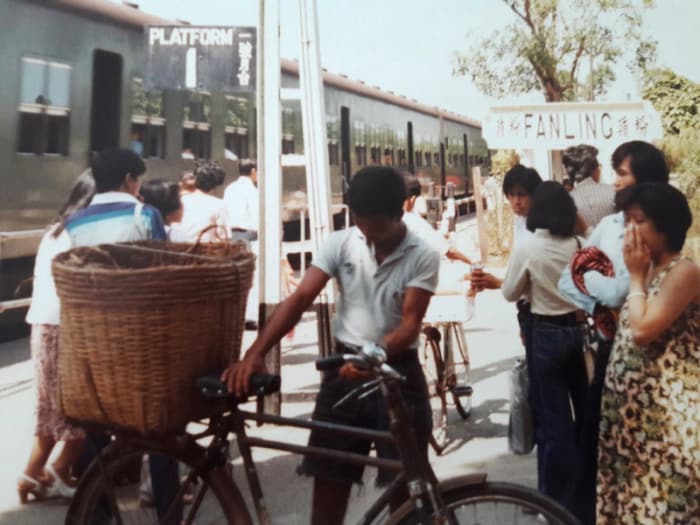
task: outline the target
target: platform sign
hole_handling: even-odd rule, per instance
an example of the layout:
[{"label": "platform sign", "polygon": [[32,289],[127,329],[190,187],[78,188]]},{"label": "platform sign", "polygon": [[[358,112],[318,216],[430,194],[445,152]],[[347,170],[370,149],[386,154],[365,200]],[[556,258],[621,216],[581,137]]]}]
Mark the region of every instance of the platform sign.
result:
[{"label": "platform sign", "polygon": [[194,89],[227,92],[253,92],[256,87],[256,27],[206,26],[145,26],[145,40],[147,52],[143,86],[147,89],[171,89],[175,90]]}]

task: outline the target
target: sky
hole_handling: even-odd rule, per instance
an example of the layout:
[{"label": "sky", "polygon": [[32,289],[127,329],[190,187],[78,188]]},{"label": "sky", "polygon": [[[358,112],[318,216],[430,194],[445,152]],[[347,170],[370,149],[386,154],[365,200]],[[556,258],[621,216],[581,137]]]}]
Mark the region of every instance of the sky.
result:
[{"label": "sky", "polygon": [[[536,93],[498,100],[482,95],[467,77],[453,77],[452,72],[452,59],[454,52],[468,49],[467,33],[487,34],[512,21],[514,16],[505,4],[498,0],[317,0],[322,64],[327,69],[387,90],[482,121],[490,106],[496,104],[543,102],[542,94]],[[657,0],[657,6],[646,14],[643,29],[645,35],[658,41],[658,63],[700,83],[700,63],[696,55],[700,40],[697,23],[700,18],[700,0]],[[257,25],[257,0],[136,0],[141,10],[167,18],[185,20],[195,25]],[[298,0],[280,0],[281,56],[297,59],[299,46]],[[638,99],[637,84],[621,63],[617,70],[618,80],[604,99],[611,102]]]}]

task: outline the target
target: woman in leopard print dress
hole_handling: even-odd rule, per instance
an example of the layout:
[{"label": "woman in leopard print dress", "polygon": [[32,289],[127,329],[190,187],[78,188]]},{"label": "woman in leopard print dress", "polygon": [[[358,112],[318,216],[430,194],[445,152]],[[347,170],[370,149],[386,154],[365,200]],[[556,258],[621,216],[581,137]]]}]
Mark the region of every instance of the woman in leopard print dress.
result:
[{"label": "woman in leopard print dress", "polygon": [[624,255],[630,274],[630,292],[621,312],[619,327],[607,371],[602,400],[598,464],[597,525],[681,525],[700,524],[700,267],[680,254],[692,217],[683,194],[669,185],[641,184],[632,188],[625,209],[628,223],[625,234]]}]

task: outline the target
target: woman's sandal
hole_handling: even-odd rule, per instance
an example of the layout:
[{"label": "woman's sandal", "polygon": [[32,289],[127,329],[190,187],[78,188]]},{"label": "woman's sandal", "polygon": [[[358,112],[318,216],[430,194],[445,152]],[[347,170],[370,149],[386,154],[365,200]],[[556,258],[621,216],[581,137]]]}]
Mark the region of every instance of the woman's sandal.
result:
[{"label": "woman's sandal", "polygon": [[45,466],[45,470],[49,475],[52,480],[51,488],[55,494],[61,497],[71,499],[75,493],[76,488],[71,486],[60,477],[54,468],[50,463]]},{"label": "woman's sandal", "polygon": [[46,498],[46,490],[47,488],[45,484],[26,474],[22,473],[18,478],[17,489],[18,494],[21,504],[25,504],[29,502],[29,495],[33,495],[33,501],[40,501]]}]

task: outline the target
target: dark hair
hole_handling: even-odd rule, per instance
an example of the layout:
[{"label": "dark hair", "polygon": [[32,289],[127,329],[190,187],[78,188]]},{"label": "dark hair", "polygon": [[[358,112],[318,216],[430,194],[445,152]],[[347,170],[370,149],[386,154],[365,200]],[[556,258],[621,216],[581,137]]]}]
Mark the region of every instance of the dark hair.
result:
[{"label": "dark hair", "polygon": [[686,198],[682,192],[669,184],[657,183],[641,183],[630,187],[625,199],[624,208],[625,213],[632,207],[638,206],[641,210],[654,224],[657,231],[665,235],[667,247],[674,252],[681,251],[685,242],[687,232],[692,222],[692,214]]},{"label": "dark hair", "polygon": [[598,149],[590,145],[581,144],[567,148],[564,152],[562,158],[562,162],[570,179],[579,182],[591,176],[595,170],[599,167],[599,163],[597,159]]},{"label": "dark hair", "polygon": [[53,237],[57,238],[64,229],[66,219],[74,213],[88,206],[96,191],[96,185],[92,172],[89,168],[79,175],[72,188],[67,199],[60,209],[57,217],[55,221],[58,224],[53,233]]},{"label": "dark hair", "polygon": [[216,161],[206,160],[198,160],[194,169],[195,183],[195,187],[207,193],[223,183],[225,178],[225,172],[221,166]]},{"label": "dark hair", "polygon": [[390,167],[382,166],[368,166],[358,171],[351,180],[348,191],[349,206],[353,213],[361,217],[372,216],[383,216],[391,218],[400,218],[403,211],[403,205],[406,198],[406,187],[402,175],[396,170]]},{"label": "dark hair", "polygon": [[239,175],[250,176],[253,169],[257,169],[257,164],[255,160],[251,159],[242,159],[239,164]]},{"label": "dark hair", "polygon": [[569,178],[565,178],[561,181],[562,187],[563,185],[566,189],[567,186],[573,187],[573,181]]},{"label": "dark hair", "polygon": [[533,231],[539,228],[548,230],[553,235],[568,237],[573,235],[575,226],[577,209],[573,199],[560,183],[553,181],[545,181],[540,184],[534,194],[527,219],[527,229]]},{"label": "dark hair", "polygon": [[128,149],[115,149],[101,152],[93,161],[92,166],[92,172],[95,180],[97,193],[102,193],[119,189],[124,182],[125,178],[128,174],[135,178],[141,175],[147,170],[144,162],[138,154]]},{"label": "dark hair", "polygon": [[511,194],[516,186],[521,186],[531,197],[539,185],[541,184],[542,180],[536,170],[532,168],[528,168],[520,164],[515,164],[505,175],[503,183],[503,193],[507,196]]},{"label": "dark hair", "polygon": [[420,196],[422,192],[421,185],[417,177],[411,173],[407,171],[400,171],[401,175],[403,176],[406,189],[406,198],[416,197]]},{"label": "dark hair", "polygon": [[159,210],[163,218],[166,219],[168,215],[180,209],[182,205],[178,183],[160,179],[145,181],[141,187],[140,193],[145,203],[150,205]]},{"label": "dark hair", "polygon": [[652,144],[642,141],[629,141],[618,146],[613,153],[612,158],[612,166],[616,171],[624,160],[629,157],[630,167],[637,184],[642,183],[668,183],[669,177],[669,170],[663,153]]}]

